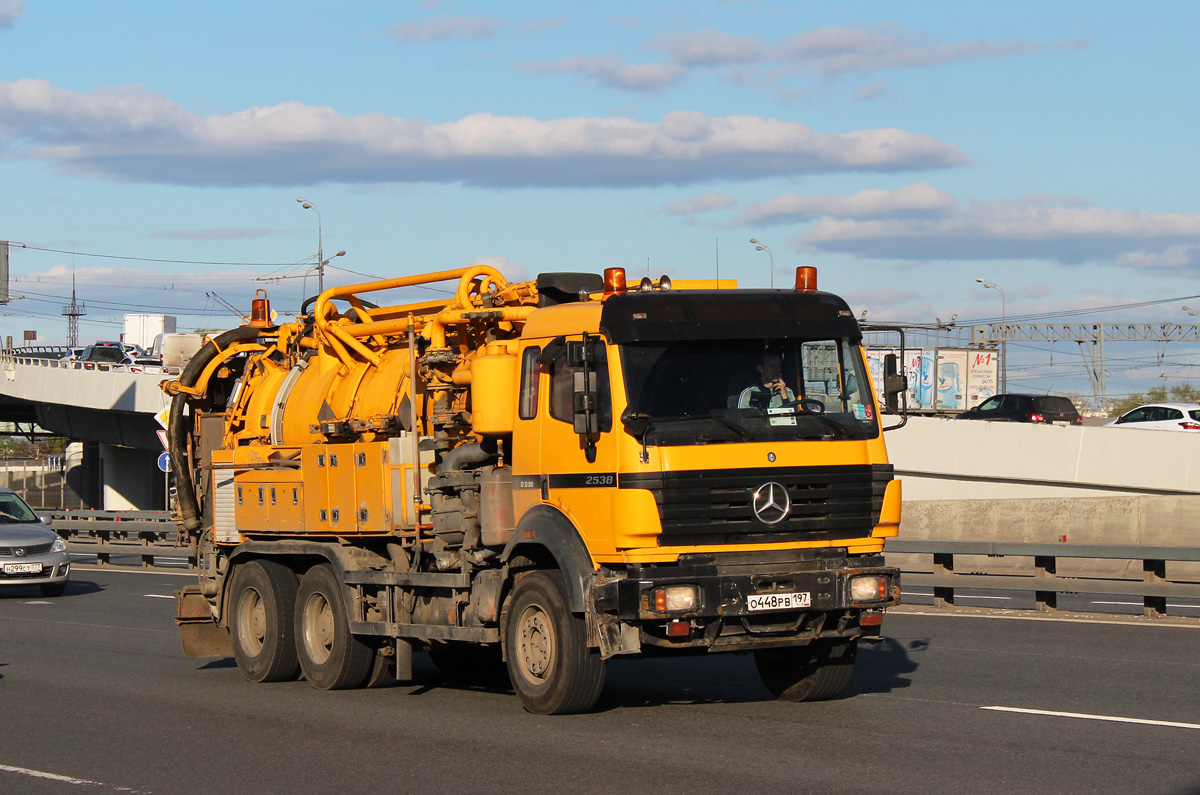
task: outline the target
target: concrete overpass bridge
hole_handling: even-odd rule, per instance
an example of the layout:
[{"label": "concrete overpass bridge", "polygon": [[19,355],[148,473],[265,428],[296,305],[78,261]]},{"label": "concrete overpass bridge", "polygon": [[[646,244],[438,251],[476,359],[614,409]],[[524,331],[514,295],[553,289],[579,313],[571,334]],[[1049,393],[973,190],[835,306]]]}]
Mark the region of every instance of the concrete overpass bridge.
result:
[{"label": "concrete overpass bridge", "polygon": [[165,504],[165,478],[157,467],[157,459],[164,449],[156,431],[163,429],[155,417],[169,402],[157,384],[180,373],[177,368],[66,361],[59,359],[66,349],[42,348],[20,348],[0,351],[0,421],[33,426],[84,443],[83,453],[68,464],[79,468],[76,479],[82,494],[90,492],[89,504],[110,510],[163,508]]}]

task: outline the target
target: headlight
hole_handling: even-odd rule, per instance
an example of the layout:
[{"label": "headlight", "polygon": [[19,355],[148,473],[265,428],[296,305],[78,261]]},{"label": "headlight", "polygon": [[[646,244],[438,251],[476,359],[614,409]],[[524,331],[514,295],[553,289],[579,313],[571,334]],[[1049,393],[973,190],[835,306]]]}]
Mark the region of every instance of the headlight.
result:
[{"label": "headlight", "polygon": [[51,548],[51,552],[63,552],[67,551],[67,546],[65,540],[59,536],[53,543]]},{"label": "headlight", "polygon": [[644,605],[648,612],[667,613],[696,610],[698,603],[697,587],[691,585],[658,586],[644,595]]},{"label": "headlight", "polygon": [[880,575],[863,575],[854,577],[850,581],[850,597],[852,602],[874,601],[886,599],[888,595],[888,577]]}]

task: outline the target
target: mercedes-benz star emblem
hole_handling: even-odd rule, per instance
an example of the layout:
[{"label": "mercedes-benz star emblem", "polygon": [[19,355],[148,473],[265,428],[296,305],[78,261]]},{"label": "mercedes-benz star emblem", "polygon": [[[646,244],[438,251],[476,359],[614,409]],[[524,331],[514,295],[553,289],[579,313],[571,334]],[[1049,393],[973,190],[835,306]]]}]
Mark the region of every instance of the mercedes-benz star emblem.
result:
[{"label": "mercedes-benz star emblem", "polygon": [[759,487],[753,494],[751,504],[755,517],[761,522],[768,525],[774,525],[780,522],[788,516],[791,506],[790,497],[785,487],[777,482],[768,482]]}]

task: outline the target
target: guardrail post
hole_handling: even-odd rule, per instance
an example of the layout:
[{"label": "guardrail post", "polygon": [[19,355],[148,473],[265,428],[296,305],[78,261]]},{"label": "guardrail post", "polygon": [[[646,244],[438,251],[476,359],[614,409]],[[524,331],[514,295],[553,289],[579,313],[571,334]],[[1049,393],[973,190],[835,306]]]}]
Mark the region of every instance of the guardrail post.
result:
[{"label": "guardrail post", "polygon": [[[933,553],[933,573],[936,575],[953,574],[954,566],[953,553]],[[954,603],[954,589],[950,587],[933,587],[934,607],[952,607]]]},{"label": "guardrail post", "polygon": [[[1056,556],[1034,556],[1035,578],[1056,578],[1057,574],[1056,567]],[[1057,608],[1057,591],[1041,591],[1035,590],[1036,609],[1041,612],[1054,612]]]},{"label": "guardrail post", "polygon": [[[1143,581],[1147,583],[1160,583],[1165,581],[1165,560],[1144,559],[1143,564]],[[1162,617],[1166,615],[1166,597],[1143,595],[1144,613],[1147,617]]]}]

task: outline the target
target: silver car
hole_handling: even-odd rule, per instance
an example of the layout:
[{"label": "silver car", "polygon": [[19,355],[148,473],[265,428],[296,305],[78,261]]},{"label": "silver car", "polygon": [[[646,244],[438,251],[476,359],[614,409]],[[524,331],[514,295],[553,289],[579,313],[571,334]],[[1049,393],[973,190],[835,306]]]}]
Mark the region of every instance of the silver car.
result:
[{"label": "silver car", "polygon": [[69,578],[70,558],[64,540],[47,527],[48,520],[40,519],[18,494],[7,488],[0,488],[0,586],[39,586],[43,596],[56,597],[64,593]]}]

